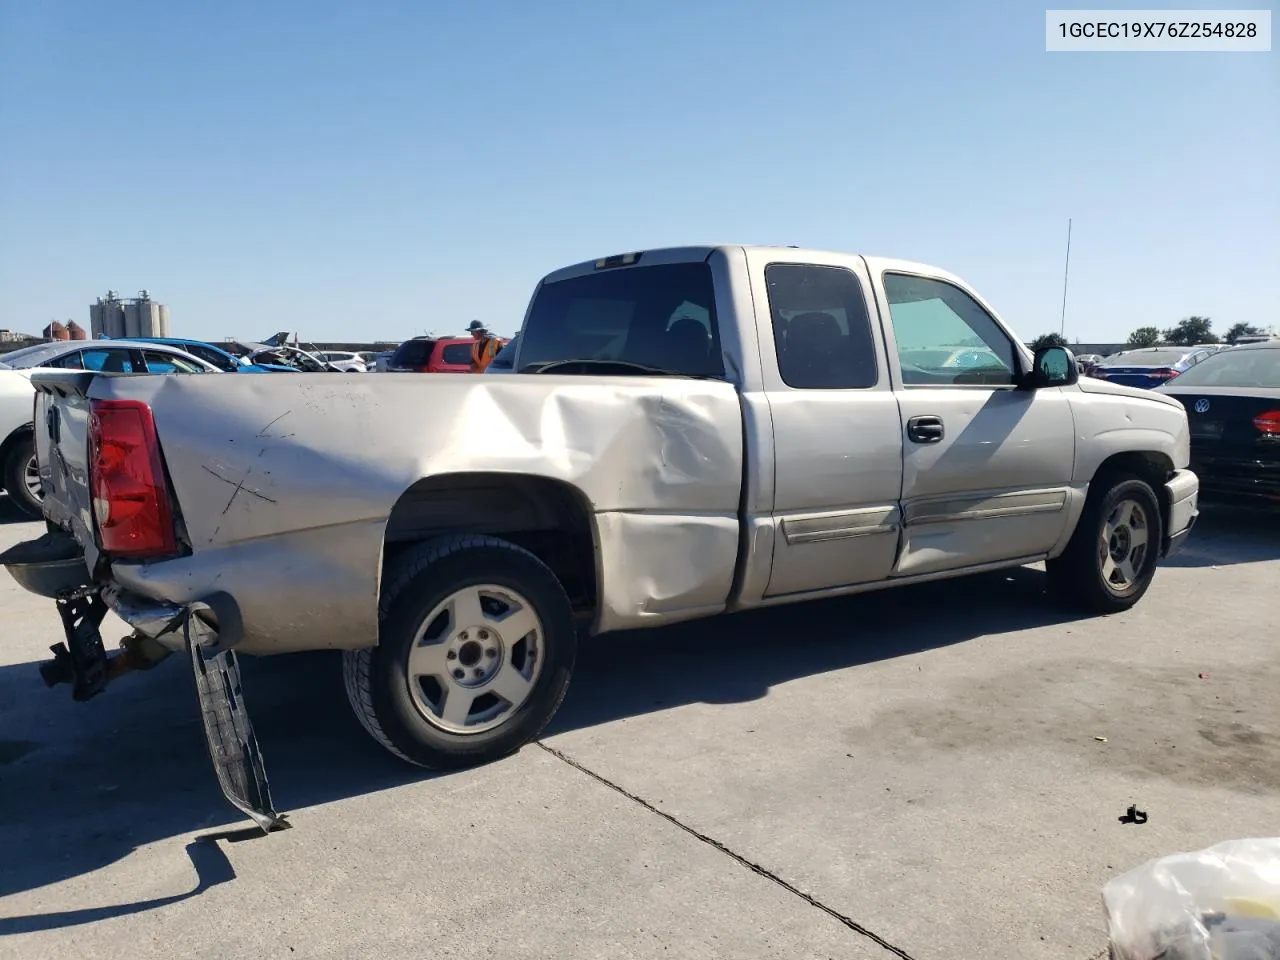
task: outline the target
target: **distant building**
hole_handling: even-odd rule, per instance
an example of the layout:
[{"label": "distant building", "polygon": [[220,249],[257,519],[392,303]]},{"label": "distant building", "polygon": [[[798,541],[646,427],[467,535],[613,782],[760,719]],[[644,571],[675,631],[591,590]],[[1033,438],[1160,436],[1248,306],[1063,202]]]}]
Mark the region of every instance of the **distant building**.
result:
[{"label": "distant building", "polygon": [[44,339],[54,341],[64,341],[69,339],[68,332],[65,326],[57,321],[54,321],[44,329],[43,334]]},{"label": "distant building", "polygon": [[5,329],[0,329],[0,343],[9,343],[20,342],[34,338],[22,333]]},{"label": "distant building", "polygon": [[69,340],[83,340],[87,339],[87,331],[73,320],[69,320],[65,327]]},{"label": "distant building", "polygon": [[137,298],[121,300],[113,290],[90,306],[91,329],[93,338],[148,337],[170,337],[169,312],[167,306],[151,300],[147,291],[143,289]]}]

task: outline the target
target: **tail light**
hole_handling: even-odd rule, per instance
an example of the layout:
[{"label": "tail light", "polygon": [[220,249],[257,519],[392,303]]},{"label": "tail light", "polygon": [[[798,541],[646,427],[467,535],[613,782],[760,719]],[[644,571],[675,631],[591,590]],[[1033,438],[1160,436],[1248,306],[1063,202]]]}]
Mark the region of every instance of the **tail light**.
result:
[{"label": "tail light", "polygon": [[151,409],[143,402],[116,400],[92,400],[89,433],[90,482],[94,511],[103,551],[116,557],[137,559],[170,556],[178,552],[175,529],[164,470]]},{"label": "tail light", "polygon": [[1148,376],[1153,378],[1163,380],[1170,380],[1179,376],[1180,372],[1171,368],[1160,368],[1149,371]]},{"label": "tail light", "polygon": [[1262,414],[1253,419],[1254,426],[1265,436],[1280,438],[1280,409],[1276,409]]}]

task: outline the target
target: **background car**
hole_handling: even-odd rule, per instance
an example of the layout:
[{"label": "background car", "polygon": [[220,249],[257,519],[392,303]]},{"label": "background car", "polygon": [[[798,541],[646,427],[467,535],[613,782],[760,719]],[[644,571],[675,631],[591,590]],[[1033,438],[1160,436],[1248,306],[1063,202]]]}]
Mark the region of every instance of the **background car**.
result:
[{"label": "background car", "polygon": [[139,373],[222,373],[221,368],[170,345],[150,342],[117,340],[82,340],[78,341],[56,341],[4,355],[4,362],[13,369],[28,370],[38,367],[106,372]]},{"label": "background car", "polygon": [[104,372],[163,374],[182,373],[222,373],[218,367],[169,345],[142,341],[87,340],[83,341],[57,341],[11,352],[0,361],[0,485],[14,505],[29,516],[40,519],[43,499],[35,453],[32,418],[34,393],[29,377],[40,369],[90,370]]},{"label": "background car", "polygon": [[1109,356],[1094,366],[1090,376],[1123,385],[1144,388],[1154,388],[1170,381],[1213,354],[1204,347],[1180,347],[1168,346],[1133,349]]},{"label": "background car", "polygon": [[293,372],[293,368],[288,366],[252,363],[218,346],[202,341],[177,338],[117,338],[114,342],[156,343],[174,347],[213,365],[224,372],[246,373]]},{"label": "background car", "polygon": [[367,372],[368,366],[363,357],[358,353],[343,351],[322,351],[312,355],[343,372],[357,372],[362,373]]},{"label": "background car", "polygon": [[1280,340],[1240,345],[1214,354],[1158,390],[1176,398],[1186,407],[1191,437],[1191,468],[1199,477],[1203,496],[1271,502],[1280,506]]},{"label": "background car", "polygon": [[469,337],[439,338],[424,336],[404,341],[387,362],[387,372],[405,372],[438,373],[444,372],[465,373],[470,372],[472,341]]}]

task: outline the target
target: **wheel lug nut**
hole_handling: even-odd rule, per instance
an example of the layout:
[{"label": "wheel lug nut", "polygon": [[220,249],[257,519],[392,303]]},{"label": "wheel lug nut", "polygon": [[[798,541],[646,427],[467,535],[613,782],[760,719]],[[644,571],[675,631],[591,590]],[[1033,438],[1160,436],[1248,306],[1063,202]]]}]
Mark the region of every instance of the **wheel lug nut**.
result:
[{"label": "wheel lug nut", "polygon": [[446,656],[448,660],[455,660],[457,657],[457,653],[452,650],[448,650]]},{"label": "wheel lug nut", "polygon": [[453,672],[454,677],[458,679],[465,679],[465,671],[461,669],[455,669]]},{"label": "wheel lug nut", "polygon": [[474,671],[476,677],[479,678],[483,676],[484,672],[482,669],[478,668]]},{"label": "wheel lug nut", "polygon": [[480,630],[478,634],[481,640],[487,640],[489,637],[489,632],[486,630]]},{"label": "wheel lug nut", "polygon": [[460,633],[460,639],[464,641],[468,639],[468,634],[465,630]]},{"label": "wheel lug nut", "polygon": [[485,652],[486,657],[492,658],[496,656],[497,651],[493,648],[488,648]]}]

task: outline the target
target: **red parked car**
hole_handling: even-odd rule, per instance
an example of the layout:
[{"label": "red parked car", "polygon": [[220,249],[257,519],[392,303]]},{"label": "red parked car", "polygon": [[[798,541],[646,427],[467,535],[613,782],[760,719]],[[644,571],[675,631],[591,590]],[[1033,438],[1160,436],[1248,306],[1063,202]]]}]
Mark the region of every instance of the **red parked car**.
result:
[{"label": "red parked car", "polygon": [[408,340],[401,344],[387,362],[387,372],[456,373],[470,373],[472,339],[459,337],[434,338],[423,336]]}]

